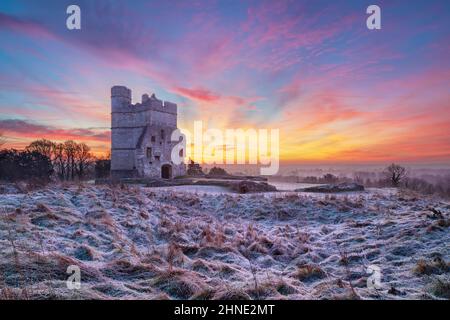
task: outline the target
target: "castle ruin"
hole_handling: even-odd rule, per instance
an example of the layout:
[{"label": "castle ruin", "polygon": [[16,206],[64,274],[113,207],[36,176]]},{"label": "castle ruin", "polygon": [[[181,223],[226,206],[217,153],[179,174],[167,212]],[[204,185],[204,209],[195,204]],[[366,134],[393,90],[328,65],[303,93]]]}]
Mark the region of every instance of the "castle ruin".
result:
[{"label": "castle ruin", "polygon": [[[144,94],[140,103],[132,104],[132,91],[124,86],[114,86],[111,90],[111,175],[113,179],[128,178],[161,178],[168,179],[185,174],[185,167],[184,163],[176,165],[171,161],[172,148],[179,142],[171,142],[171,133],[177,129],[177,104],[157,99],[155,95]],[[180,156],[183,157],[184,150],[180,150]]]}]

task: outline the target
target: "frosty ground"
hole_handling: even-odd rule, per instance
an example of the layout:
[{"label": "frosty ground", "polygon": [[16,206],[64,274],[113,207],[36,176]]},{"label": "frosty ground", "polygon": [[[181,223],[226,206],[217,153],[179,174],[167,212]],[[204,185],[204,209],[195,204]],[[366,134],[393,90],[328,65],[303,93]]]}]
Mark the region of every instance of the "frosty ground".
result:
[{"label": "frosty ground", "polygon": [[[36,299],[371,299],[449,299],[450,286],[449,257],[449,218],[450,204],[444,200],[390,189],[371,189],[364,192],[348,194],[307,194],[292,192],[238,195],[228,193],[221,189],[148,188],[133,186],[107,186],[60,184],[34,190],[4,189],[0,195],[0,299],[26,298]],[[66,285],[68,265],[78,265],[81,270],[81,290],[69,290]],[[367,269],[372,264],[381,269],[381,288],[367,288]]]}]

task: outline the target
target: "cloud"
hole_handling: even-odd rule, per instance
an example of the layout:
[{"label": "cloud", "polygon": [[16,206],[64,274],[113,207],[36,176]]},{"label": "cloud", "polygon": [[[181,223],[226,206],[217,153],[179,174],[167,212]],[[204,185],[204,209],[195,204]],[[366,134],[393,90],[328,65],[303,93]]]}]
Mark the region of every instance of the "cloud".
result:
[{"label": "cloud", "polygon": [[219,95],[208,90],[199,88],[193,89],[186,88],[180,87],[174,88],[174,92],[179,94],[192,100],[194,100],[204,102],[212,102],[217,101],[220,97]]},{"label": "cloud", "polygon": [[[95,129],[76,129],[85,126],[101,126],[109,121],[108,86],[120,81],[136,90],[149,86],[168,94],[179,106],[181,124],[198,117],[216,127],[277,127],[281,129],[283,156],[292,159],[375,159],[379,161],[393,157],[414,158],[424,157],[448,159],[449,136],[445,128],[450,121],[448,110],[449,65],[446,59],[450,47],[444,40],[448,37],[447,20],[438,15],[443,5],[428,9],[428,5],[421,5],[422,12],[432,13],[433,19],[418,19],[418,11],[392,4],[387,18],[382,32],[369,32],[365,27],[364,10],[356,12],[354,4],[287,1],[259,1],[234,4],[210,2],[206,4],[177,2],[172,4],[137,2],[130,6],[123,2],[79,0],[83,10],[83,29],[79,32],[68,32],[54,16],[56,4],[49,3],[47,12],[17,9],[16,16],[0,13],[1,36],[6,38],[0,44],[5,53],[0,59],[2,96],[1,109],[4,121],[13,121],[17,118],[34,119],[1,124],[10,126],[10,133],[26,139],[43,136],[69,137],[92,140],[95,145],[106,144],[108,131]],[[64,125],[57,126],[47,120],[54,117],[64,118]],[[10,41],[11,36],[17,37],[18,41]]]},{"label": "cloud", "polygon": [[44,138],[55,141],[71,140],[93,142],[100,142],[108,144],[110,140],[110,130],[99,130],[92,128],[72,128],[66,129],[38,123],[34,123],[18,119],[5,119],[0,121],[0,127],[5,136],[11,135],[15,137],[34,139],[39,139]]},{"label": "cloud", "polygon": [[25,34],[32,37],[48,39],[55,39],[55,35],[47,29],[47,28],[36,22],[22,19],[9,15],[0,12],[0,28],[4,29],[8,29]]}]

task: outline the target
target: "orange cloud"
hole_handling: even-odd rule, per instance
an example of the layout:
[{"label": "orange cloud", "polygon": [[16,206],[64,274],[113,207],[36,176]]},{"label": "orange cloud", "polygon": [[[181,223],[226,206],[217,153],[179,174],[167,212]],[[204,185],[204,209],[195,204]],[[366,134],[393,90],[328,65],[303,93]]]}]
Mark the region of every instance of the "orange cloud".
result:
[{"label": "orange cloud", "polygon": [[205,102],[212,102],[217,101],[220,97],[219,95],[212,92],[208,90],[199,88],[193,89],[186,88],[180,87],[176,87],[173,91],[183,96],[196,101]]},{"label": "orange cloud", "polygon": [[80,142],[86,142],[89,146],[96,145],[95,151],[99,153],[105,153],[109,150],[110,142],[110,131],[103,128],[71,128],[67,129],[35,123],[32,123],[27,121],[14,119],[7,119],[5,120],[0,120],[0,126],[2,133],[5,137],[7,142],[6,147],[13,148],[22,148],[29,144],[33,140],[45,138],[56,142],[60,142],[68,140],[74,140]]}]

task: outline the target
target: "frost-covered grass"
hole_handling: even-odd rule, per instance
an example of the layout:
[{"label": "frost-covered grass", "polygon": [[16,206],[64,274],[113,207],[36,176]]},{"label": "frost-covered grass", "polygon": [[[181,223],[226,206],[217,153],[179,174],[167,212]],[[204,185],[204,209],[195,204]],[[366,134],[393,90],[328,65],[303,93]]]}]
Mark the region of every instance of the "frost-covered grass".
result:
[{"label": "frost-covered grass", "polygon": [[[438,199],[421,197],[416,195],[380,190],[348,195],[301,194],[293,192],[242,195],[219,193],[195,193],[186,191],[154,188],[71,185],[57,185],[25,193],[12,192],[0,195],[0,298],[59,299],[134,299],[353,299],[358,298],[381,299],[424,299],[449,298],[449,213],[450,205]],[[67,267],[74,264],[81,268],[81,290],[66,289]],[[382,269],[382,289],[367,289],[368,265],[376,265]]]}]

